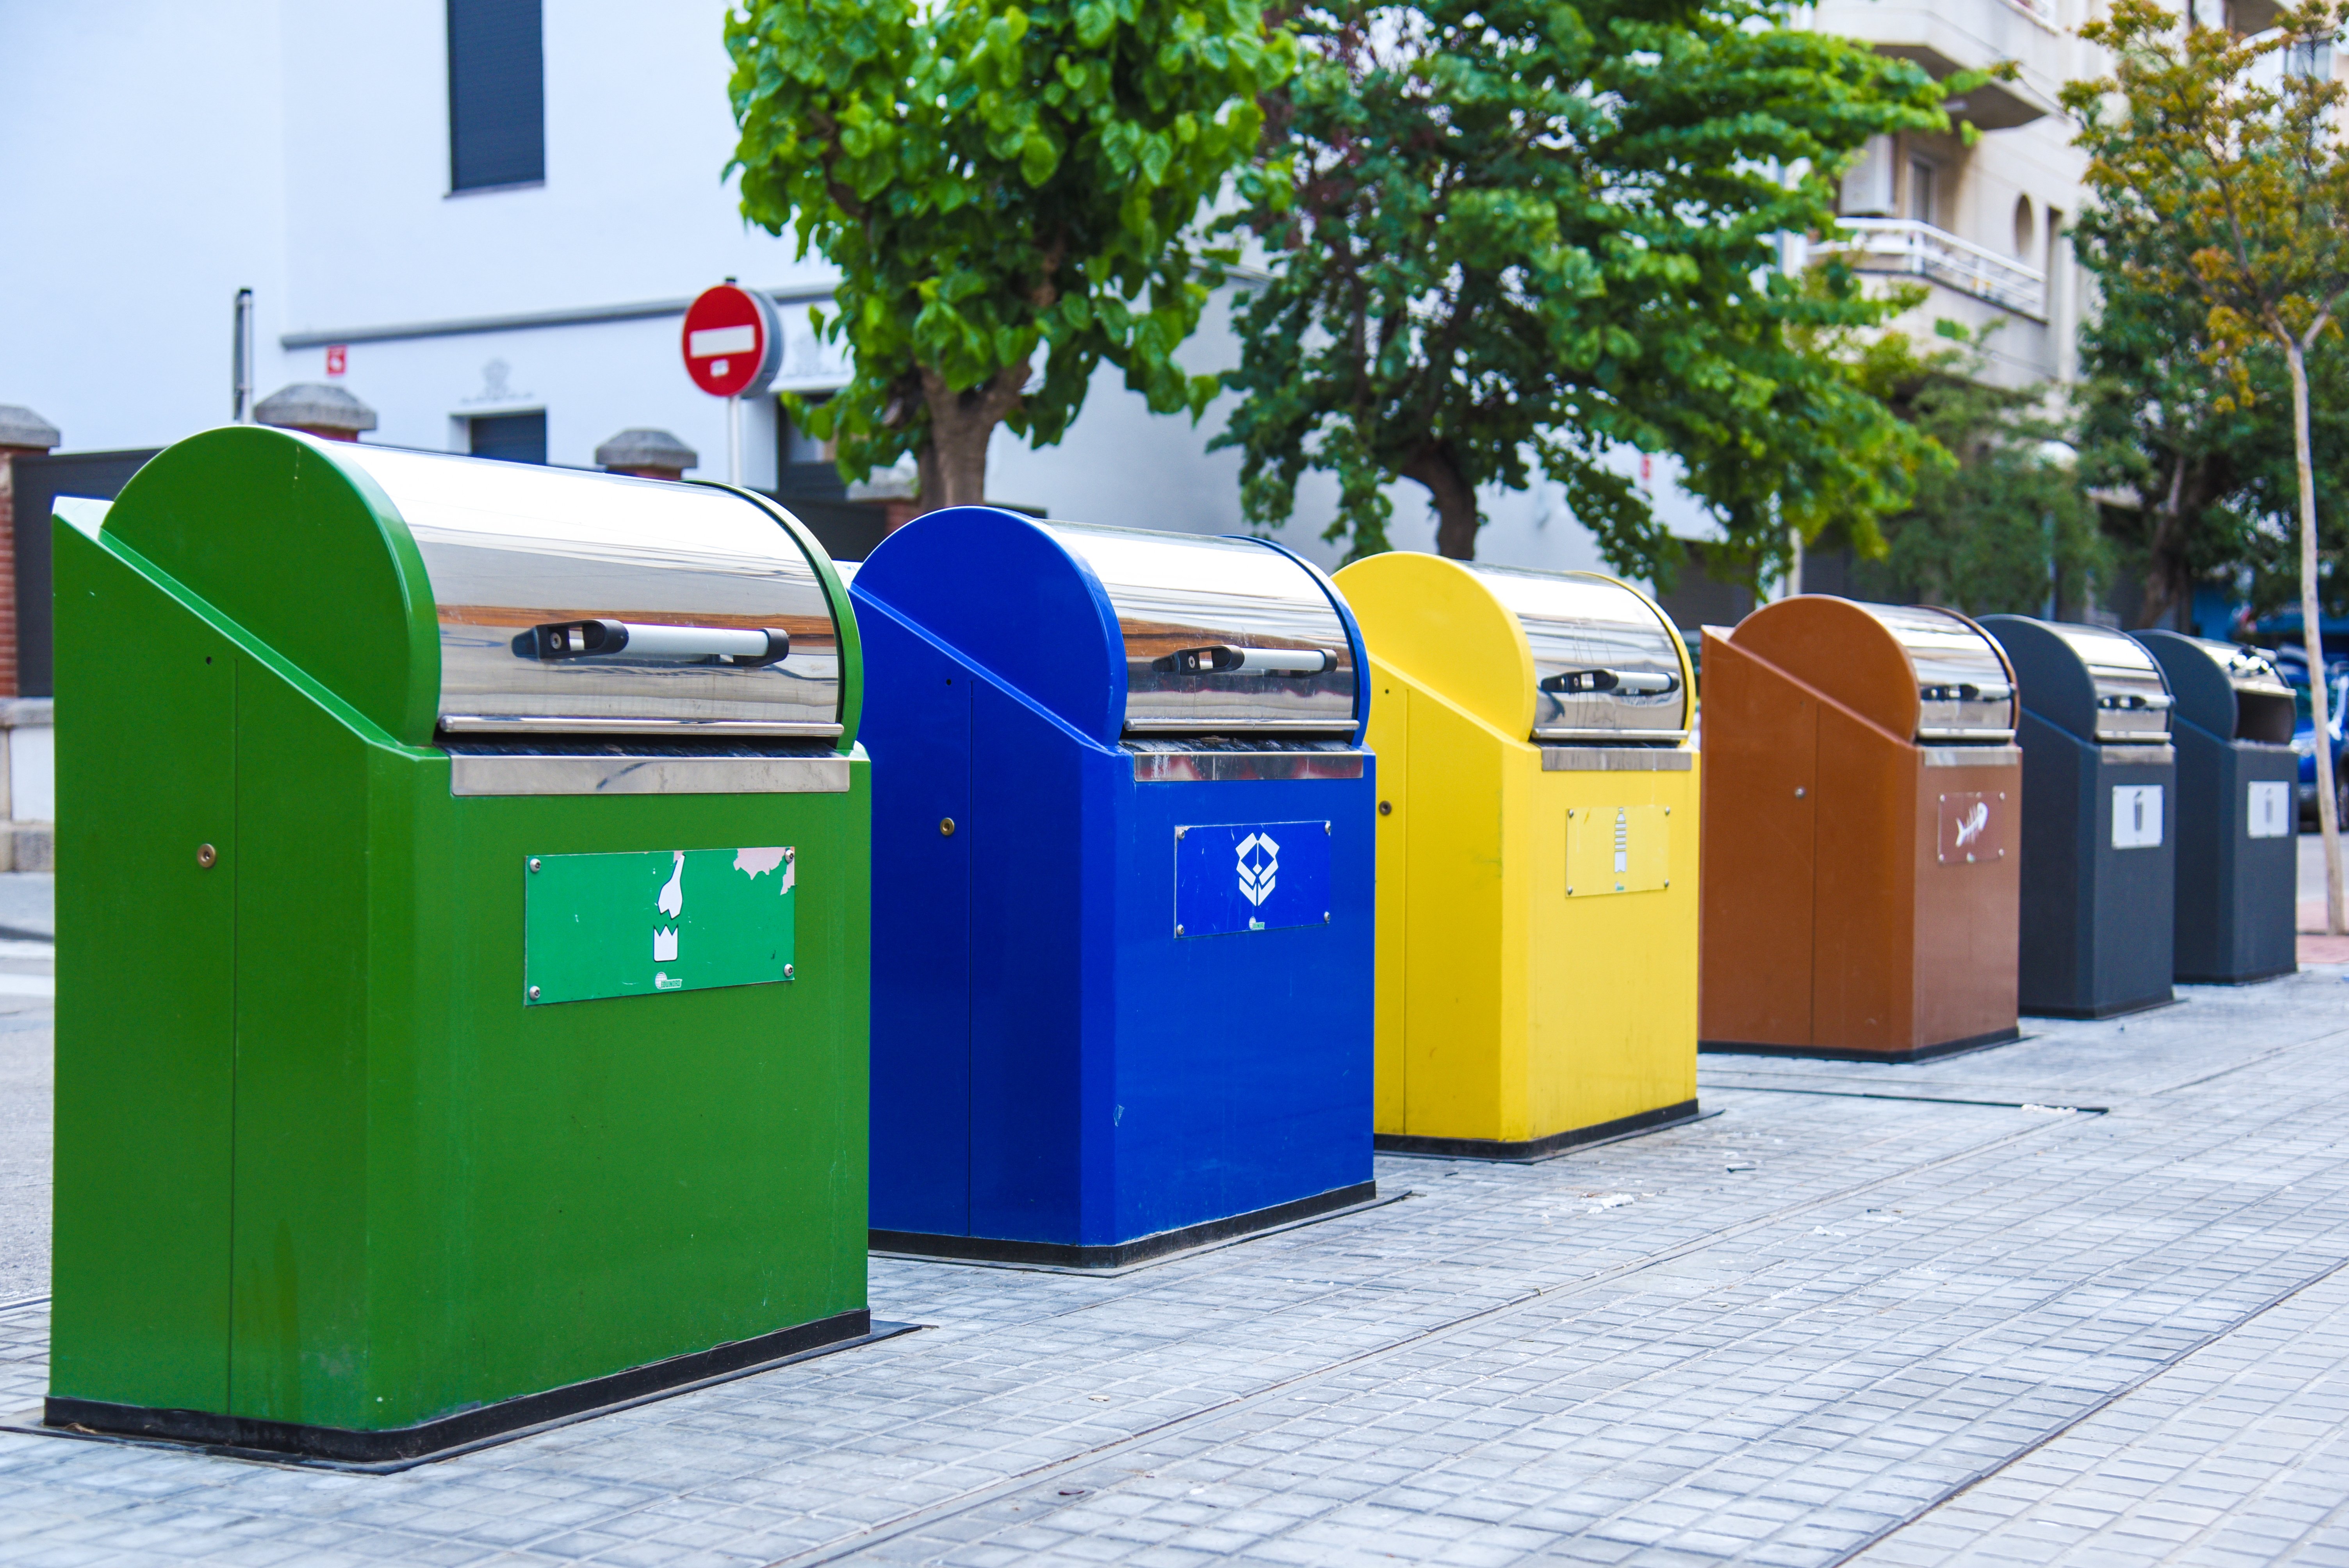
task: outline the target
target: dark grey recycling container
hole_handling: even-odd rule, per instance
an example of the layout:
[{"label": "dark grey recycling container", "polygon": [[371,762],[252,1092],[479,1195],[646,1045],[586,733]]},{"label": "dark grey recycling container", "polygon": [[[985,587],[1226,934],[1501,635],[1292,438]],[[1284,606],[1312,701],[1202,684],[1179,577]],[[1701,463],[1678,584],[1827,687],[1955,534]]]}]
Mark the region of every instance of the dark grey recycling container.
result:
[{"label": "dark grey recycling container", "polygon": [[2016,738],[2023,752],[2020,838],[2019,1008],[2024,1014],[2095,1019],[2172,1001],[2176,865],[2177,759],[2170,734],[2172,697],[2159,666],[2143,645],[2117,630],[1992,614],[1979,624],[2001,644],[2016,676],[2021,711]]},{"label": "dark grey recycling container", "polygon": [[2171,729],[2178,759],[2175,978],[2180,982],[2241,984],[2292,972],[2296,968],[2297,758],[2290,745],[2294,721],[2294,697],[2267,655],[2260,650],[2160,630],[2135,634],[2161,666],[2175,700]]}]

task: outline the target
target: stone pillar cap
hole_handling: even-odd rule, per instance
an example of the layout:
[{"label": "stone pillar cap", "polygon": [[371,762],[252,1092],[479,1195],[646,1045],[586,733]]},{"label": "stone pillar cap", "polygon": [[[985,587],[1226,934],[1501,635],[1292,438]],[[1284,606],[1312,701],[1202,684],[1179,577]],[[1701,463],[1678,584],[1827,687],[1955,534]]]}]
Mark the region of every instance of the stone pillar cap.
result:
[{"label": "stone pillar cap", "polygon": [[378,426],[377,413],[346,388],[323,383],[301,383],[287,386],[262,399],[254,407],[254,418],[259,423],[275,427],[309,430],[325,429],[356,432],[374,429]]},{"label": "stone pillar cap", "polygon": [[54,449],[61,442],[61,431],[27,407],[12,405],[0,405],[0,447]]},{"label": "stone pillar cap", "polygon": [[698,453],[667,430],[647,428],[630,428],[618,433],[595,448],[594,457],[596,465],[607,469],[657,468],[680,470],[698,465]]}]

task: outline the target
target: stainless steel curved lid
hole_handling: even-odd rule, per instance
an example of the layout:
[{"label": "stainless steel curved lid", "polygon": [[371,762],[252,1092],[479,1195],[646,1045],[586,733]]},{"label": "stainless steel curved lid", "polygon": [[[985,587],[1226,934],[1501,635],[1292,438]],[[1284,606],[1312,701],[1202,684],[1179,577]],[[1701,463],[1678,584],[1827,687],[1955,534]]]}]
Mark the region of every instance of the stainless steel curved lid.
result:
[{"label": "stainless steel curved lid", "polygon": [[1925,607],[1858,603],[1858,607],[1883,624],[1901,645],[1916,674],[1921,700],[1917,737],[1920,740],[1992,743],[2012,741],[2016,725],[2015,692],[1996,646],[1980,629],[1954,613]]},{"label": "stainless steel curved lid", "polygon": [[[820,579],[791,533],[749,500],[708,487],[357,446],[336,451],[377,480],[407,523],[422,556],[436,600],[441,657],[440,727],[451,732],[720,734],[838,737],[840,667],[835,629]],[[634,634],[616,654],[573,647],[551,629],[595,622],[618,622]],[[787,636],[789,652],[777,660],[751,646],[768,631]]]},{"label": "stainless steel curved lid", "polygon": [[1040,526],[1091,568],[1108,593],[1123,637],[1129,682],[1123,729],[1129,735],[1275,732],[1350,736],[1355,728],[1356,674],[1346,628],[1321,578],[1285,552],[1252,541],[1059,522]]},{"label": "stainless steel curved lid", "polygon": [[1519,622],[1530,644],[1536,668],[1537,699],[1532,738],[1542,740],[1579,740],[1636,744],[1675,744],[1686,739],[1689,693],[1684,688],[1678,635],[1645,598],[1619,582],[1595,573],[1550,572],[1471,564],[1471,568]]},{"label": "stainless steel curved lid", "polygon": [[2261,697],[2296,700],[2292,686],[2284,680],[2272,656],[2263,649],[2199,637],[2182,638],[2205,655],[2220,669],[2239,696],[2248,694]]},{"label": "stainless steel curved lid", "polygon": [[2168,740],[2173,700],[2158,665],[2141,645],[2116,630],[2070,623],[2048,623],[2048,627],[2082,660],[2096,693],[2095,739],[2108,744],[2158,743]]}]

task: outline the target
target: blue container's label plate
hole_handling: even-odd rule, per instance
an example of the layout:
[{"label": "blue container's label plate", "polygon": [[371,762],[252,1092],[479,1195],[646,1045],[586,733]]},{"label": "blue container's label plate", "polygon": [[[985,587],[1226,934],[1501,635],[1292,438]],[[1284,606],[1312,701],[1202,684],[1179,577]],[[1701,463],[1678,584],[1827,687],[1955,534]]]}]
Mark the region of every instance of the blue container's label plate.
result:
[{"label": "blue container's label plate", "polygon": [[1194,825],[1175,829],[1174,935],[1187,938],[1328,923],[1330,919],[1330,826],[1327,820],[1266,823]]},{"label": "blue container's label plate", "polygon": [[540,1005],[625,995],[778,982],[792,978],[795,934],[795,851],[788,847],[535,856],[525,861],[525,1005]]}]

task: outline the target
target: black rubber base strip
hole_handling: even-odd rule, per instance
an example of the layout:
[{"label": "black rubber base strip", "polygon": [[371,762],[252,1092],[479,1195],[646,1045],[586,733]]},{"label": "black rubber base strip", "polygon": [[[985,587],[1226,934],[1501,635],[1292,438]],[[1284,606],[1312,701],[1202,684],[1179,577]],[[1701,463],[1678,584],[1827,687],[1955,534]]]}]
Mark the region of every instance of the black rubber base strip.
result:
[{"label": "black rubber base strip", "polygon": [[1697,1099],[1691,1100],[1532,1140],[1516,1141],[1381,1133],[1374,1136],[1374,1147],[1381,1152],[1428,1157],[1472,1159],[1508,1162],[1537,1162],[1581,1146],[1608,1141],[1697,1120],[1701,1114]]},{"label": "black rubber base strip", "polygon": [[2178,984],[2224,985],[2242,985],[2257,984],[2298,973],[2297,962],[2284,967],[2250,974],[2220,975],[2178,975],[2175,978]]},{"label": "black rubber base strip", "polygon": [[2183,1000],[2172,993],[2088,1008],[2076,1008],[2024,1005],[2019,1009],[2023,1016],[2059,1018],[2082,1021],[2095,1021],[2176,1006]]},{"label": "black rubber base strip", "polygon": [[866,1308],[847,1313],[533,1395],[518,1397],[411,1427],[369,1431],[55,1397],[46,1399],[42,1424],[52,1435],[114,1438],[191,1447],[231,1456],[299,1460],[370,1470],[403,1469],[626,1405],[637,1404],[909,1330],[912,1326],[885,1325],[877,1332]]},{"label": "black rubber base strip", "polygon": [[1999,1031],[1916,1047],[1907,1051],[1889,1051],[1815,1046],[1798,1046],[1700,1039],[1698,1048],[1702,1053],[1773,1056],[1837,1060],[1905,1063],[1920,1062],[2014,1042],[2026,1037],[2016,1026]]},{"label": "black rubber base strip", "polygon": [[1084,1245],[874,1229],[869,1232],[869,1249],[875,1253],[949,1260],[1088,1269],[1117,1269],[1172,1253],[1225,1241],[1375,1201],[1376,1181],[1369,1181],[1291,1202],[1113,1244]]}]

